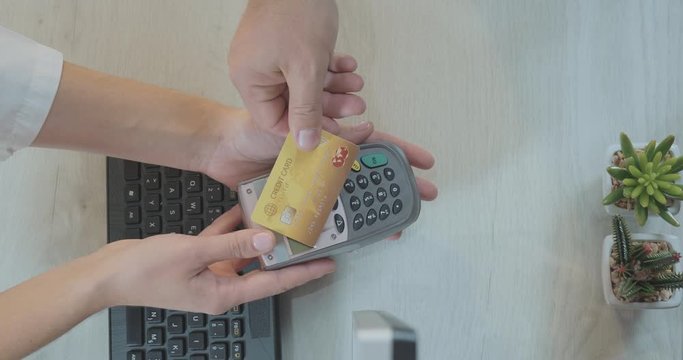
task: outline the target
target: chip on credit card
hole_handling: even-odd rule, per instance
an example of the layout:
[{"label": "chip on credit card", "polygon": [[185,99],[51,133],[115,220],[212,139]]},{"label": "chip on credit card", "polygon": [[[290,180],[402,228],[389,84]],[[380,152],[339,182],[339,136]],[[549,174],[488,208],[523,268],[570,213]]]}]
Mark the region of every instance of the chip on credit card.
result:
[{"label": "chip on credit card", "polygon": [[308,246],[314,246],[354,161],[358,156],[359,146],[323,130],[320,143],[314,151],[299,150],[291,134],[288,135],[251,216],[254,222]]}]

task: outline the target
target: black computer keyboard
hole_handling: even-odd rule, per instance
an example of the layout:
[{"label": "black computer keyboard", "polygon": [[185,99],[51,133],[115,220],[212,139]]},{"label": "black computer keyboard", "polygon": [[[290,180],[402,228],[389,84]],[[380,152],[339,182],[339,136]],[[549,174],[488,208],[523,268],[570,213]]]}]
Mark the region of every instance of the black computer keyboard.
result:
[{"label": "black computer keyboard", "polygon": [[[154,360],[177,359],[203,360],[216,359],[254,360],[279,358],[279,346],[275,298],[268,298],[232,308],[224,314],[219,316],[146,307],[119,307],[110,309],[110,360]],[[227,187],[202,174],[111,158],[107,159],[108,224],[108,242],[124,239],[139,239],[163,233],[180,233],[196,235],[223,213],[237,203],[237,194]]]}]

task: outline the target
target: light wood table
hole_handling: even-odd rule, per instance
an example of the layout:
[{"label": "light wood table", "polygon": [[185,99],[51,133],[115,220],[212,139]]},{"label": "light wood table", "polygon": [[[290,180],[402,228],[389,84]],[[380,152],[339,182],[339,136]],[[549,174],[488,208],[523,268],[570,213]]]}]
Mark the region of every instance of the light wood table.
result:
[{"label": "light wood table", "polygon": [[[610,231],[609,219],[600,204],[606,148],[623,129],[642,141],[672,133],[683,136],[683,3],[676,1],[475,1],[339,0],[341,18],[338,49],[356,55],[367,84],[362,94],[369,105],[364,118],[374,121],[377,127],[431,148],[438,158],[436,169],[422,174],[440,184],[439,201],[424,205],[420,220],[397,242],[385,241],[339,258],[339,269],[334,276],[290,292],[281,299],[283,359],[351,359],[351,312],[362,309],[384,309],[411,324],[419,331],[419,359],[683,359],[682,311],[618,312],[603,303],[600,281],[599,255],[601,240]],[[239,105],[240,101],[227,76],[226,53],[245,1],[0,0],[0,23],[63,52],[67,60],[107,72],[165,86]],[[105,243],[105,159],[99,155],[28,149],[0,164],[0,225],[3,248],[0,252],[0,288],[4,289],[59,264],[92,251]],[[106,313],[99,313],[30,358],[35,359],[106,359],[108,346]],[[683,234],[657,221],[652,221],[646,230]]]}]

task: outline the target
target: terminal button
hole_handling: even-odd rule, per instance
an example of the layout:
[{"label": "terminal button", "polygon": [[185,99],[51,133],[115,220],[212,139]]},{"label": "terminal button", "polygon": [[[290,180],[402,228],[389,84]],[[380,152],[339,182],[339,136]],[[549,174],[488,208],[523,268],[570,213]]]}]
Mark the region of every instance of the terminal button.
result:
[{"label": "terminal button", "polygon": [[365,155],[361,157],[361,161],[366,167],[371,168],[375,168],[383,166],[387,164],[388,163],[388,159],[387,158],[384,154],[380,153],[373,153],[375,154],[371,154]]}]

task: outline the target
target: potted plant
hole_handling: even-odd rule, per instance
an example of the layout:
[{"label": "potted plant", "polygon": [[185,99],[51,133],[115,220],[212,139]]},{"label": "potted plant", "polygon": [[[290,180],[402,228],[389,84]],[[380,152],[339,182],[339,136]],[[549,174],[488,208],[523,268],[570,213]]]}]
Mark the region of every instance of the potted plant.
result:
[{"label": "potted plant", "polygon": [[672,235],[650,234],[630,234],[622,216],[616,214],[613,218],[613,234],[606,236],[603,243],[602,266],[603,290],[605,299],[608,304],[621,308],[634,309],[660,309],[677,307],[681,302],[683,295],[678,289],[683,288],[683,267],[680,262],[681,254],[675,250],[680,248],[680,242],[678,238]]},{"label": "potted plant", "polygon": [[683,197],[683,187],[676,182],[681,178],[679,172],[683,170],[683,157],[678,157],[678,147],[673,145],[675,138],[671,134],[658,144],[653,140],[642,146],[634,146],[629,138],[624,132],[620,134],[620,146],[614,146],[610,148],[610,162],[605,179],[603,203],[610,214],[625,214],[630,215],[634,213],[638,224],[642,226],[646,223],[649,214],[655,214],[674,226],[681,226],[674,216],[680,209],[680,201]]}]

